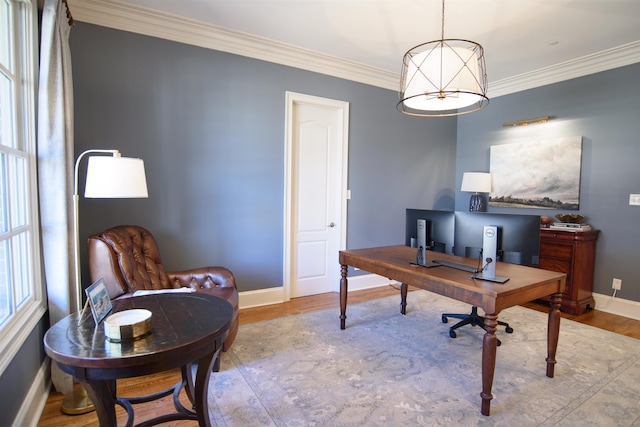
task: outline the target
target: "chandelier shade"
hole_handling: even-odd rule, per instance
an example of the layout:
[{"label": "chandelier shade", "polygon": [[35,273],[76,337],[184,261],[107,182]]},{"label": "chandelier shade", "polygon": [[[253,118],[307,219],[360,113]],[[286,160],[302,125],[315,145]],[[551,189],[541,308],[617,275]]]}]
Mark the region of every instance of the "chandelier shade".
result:
[{"label": "chandelier shade", "polygon": [[482,109],[490,102],[487,96],[487,81],[485,68],[484,51],[481,45],[472,41],[461,39],[444,39],[444,2],[443,0],[442,13],[442,38],[415,46],[404,54],[403,60],[397,109],[403,113],[416,116],[430,116],[437,117],[461,115]]}]

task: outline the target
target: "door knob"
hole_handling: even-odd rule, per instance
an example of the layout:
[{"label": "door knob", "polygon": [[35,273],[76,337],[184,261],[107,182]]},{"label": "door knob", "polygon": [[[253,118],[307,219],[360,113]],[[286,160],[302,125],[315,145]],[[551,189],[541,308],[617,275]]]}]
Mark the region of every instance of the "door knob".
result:
[{"label": "door knob", "polygon": [[328,226],[328,227],[332,228],[336,226],[337,225],[333,222],[331,222]]}]

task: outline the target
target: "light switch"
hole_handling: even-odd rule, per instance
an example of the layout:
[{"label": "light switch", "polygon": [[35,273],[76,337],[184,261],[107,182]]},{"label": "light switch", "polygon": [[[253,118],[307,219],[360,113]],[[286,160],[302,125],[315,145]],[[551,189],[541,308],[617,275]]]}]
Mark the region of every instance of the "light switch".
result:
[{"label": "light switch", "polygon": [[640,194],[630,194],[629,201],[629,205],[633,205],[640,206]]}]

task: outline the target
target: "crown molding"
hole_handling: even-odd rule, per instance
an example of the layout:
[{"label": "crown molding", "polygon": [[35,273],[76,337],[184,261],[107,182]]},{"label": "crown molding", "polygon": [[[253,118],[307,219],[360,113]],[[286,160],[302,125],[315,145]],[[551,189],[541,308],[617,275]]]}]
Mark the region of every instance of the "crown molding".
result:
[{"label": "crown molding", "polygon": [[257,59],[371,85],[397,91],[400,75],[352,61],[264,38],[165,13],[113,1],[95,0],[68,0],[75,20],[111,28],[169,40]]},{"label": "crown molding", "polygon": [[[74,20],[225,52],[279,64],[396,91],[399,85],[400,74],[329,55],[245,33],[228,29],[162,12],[109,0],[67,0],[73,12]],[[537,70],[489,83],[488,95],[493,98],[586,75],[640,62],[640,41],[632,43]]]},{"label": "crown molding", "polygon": [[640,62],[640,40],[631,43],[564,62],[548,67],[489,83],[488,96],[493,98],[542,86],[576,78],[628,65]]}]

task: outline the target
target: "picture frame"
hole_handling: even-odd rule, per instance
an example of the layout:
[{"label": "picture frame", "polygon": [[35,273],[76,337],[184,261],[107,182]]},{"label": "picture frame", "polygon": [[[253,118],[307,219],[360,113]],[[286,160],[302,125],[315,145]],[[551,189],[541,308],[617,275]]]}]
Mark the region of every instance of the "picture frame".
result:
[{"label": "picture frame", "polygon": [[578,210],[580,205],[580,188],[582,145],[582,136],[575,136],[541,140],[536,140],[520,143],[490,146],[490,170],[492,178],[492,189],[489,199],[489,206],[520,208],[534,208],[568,210]]},{"label": "picture frame", "polygon": [[104,318],[112,309],[111,301],[103,279],[101,278],[85,289],[85,292],[87,296],[87,301],[90,307],[96,325],[100,323]]}]

